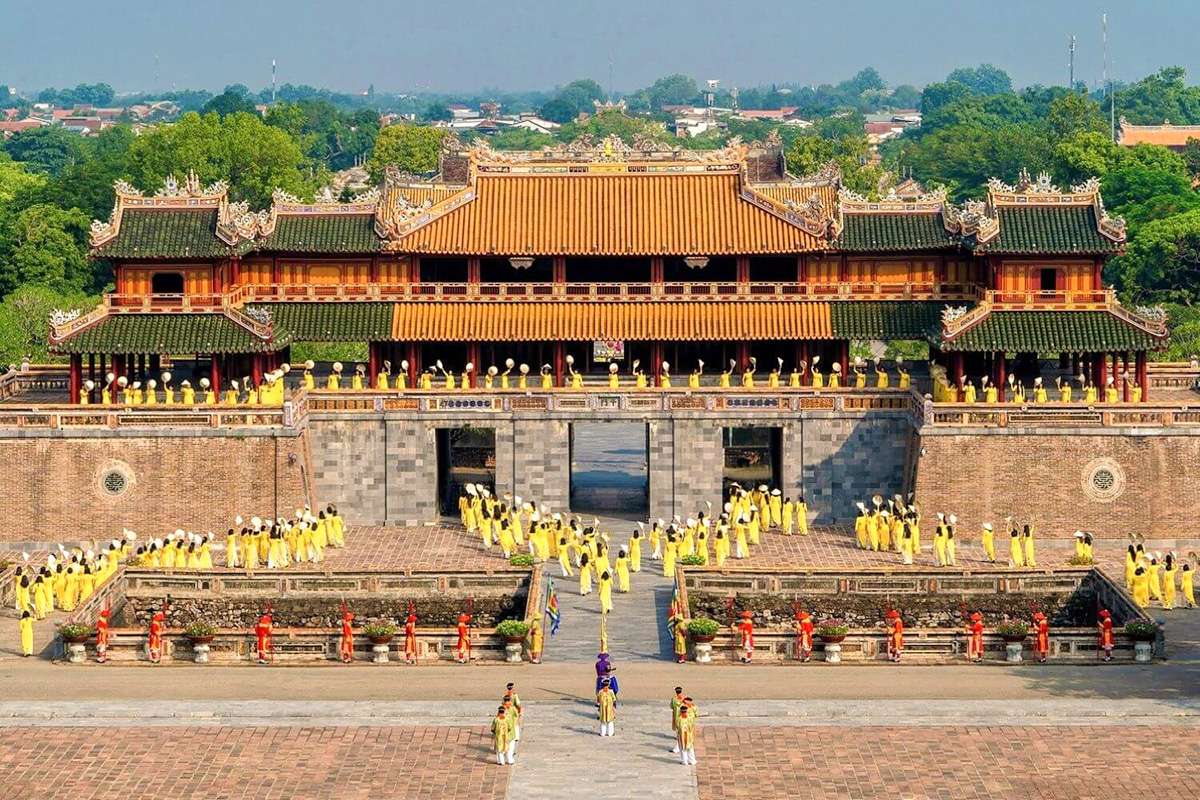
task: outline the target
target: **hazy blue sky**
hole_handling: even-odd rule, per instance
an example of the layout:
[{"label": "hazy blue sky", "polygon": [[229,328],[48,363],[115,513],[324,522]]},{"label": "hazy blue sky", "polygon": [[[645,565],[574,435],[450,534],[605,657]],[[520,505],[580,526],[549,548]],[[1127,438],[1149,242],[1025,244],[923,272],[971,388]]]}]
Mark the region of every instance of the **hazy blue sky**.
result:
[{"label": "hazy blue sky", "polygon": [[461,0],[308,2],[304,0],[100,0],[0,0],[0,81],[24,89],[106,80],[120,91],[175,87],[219,88],[238,81],[257,89],[269,84],[271,57],[279,59],[279,82],[305,83],[356,92],[373,83],[380,91],[548,88],[587,75],[608,86],[610,58],[614,88],[628,91],[675,71],[743,87],[772,81],[835,82],[873,64],[891,84],[937,80],[955,66],[989,61],[1008,70],[1017,83],[1066,83],[1066,38],[1078,36],[1076,78],[1097,84],[1101,71],[1100,15],[1108,7],[1114,75],[1133,80],[1163,65],[1180,64],[1200,82],[1200,3],[1196,0],[1125,0],[1119,4],[1074,0],[863,0],[774,2],[619,0]]}]

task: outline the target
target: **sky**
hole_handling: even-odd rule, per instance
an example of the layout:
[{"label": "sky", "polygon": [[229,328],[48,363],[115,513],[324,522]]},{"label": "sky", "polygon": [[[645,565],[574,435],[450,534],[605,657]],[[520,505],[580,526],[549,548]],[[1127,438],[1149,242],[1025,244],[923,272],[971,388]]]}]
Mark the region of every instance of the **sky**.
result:
[{"label": "sky", "polygon": [[780,82],[836,83],[870,64],[892,85],[940,80],[955,66],[992,63],[1008,71],[1017,85],[1067,82],[1067,39],[1077,35],[1076,79],[1098,86],[1102,73],[1101,13],[1109,11],[1111,70],[1117,80],[1135,80],[1165,65],[1184,65],[1192,82],[1200,82],[1200,3],[1195,0],[1125,0],[1120,4],[1078,0],[819,0],[675,0],[424,0],[323,0],[191,0],[48,0],[0,0],[0,81],[23,91],[105,81],[121,92],[177,88],[219,89],[240,82],[256,90],[269,85],[271,59],[277,59],[279,81],[347,91],[445,91],[549,89],[580,77],[593,77],[607,89],[631,91],[675,71],[744,87]]}]

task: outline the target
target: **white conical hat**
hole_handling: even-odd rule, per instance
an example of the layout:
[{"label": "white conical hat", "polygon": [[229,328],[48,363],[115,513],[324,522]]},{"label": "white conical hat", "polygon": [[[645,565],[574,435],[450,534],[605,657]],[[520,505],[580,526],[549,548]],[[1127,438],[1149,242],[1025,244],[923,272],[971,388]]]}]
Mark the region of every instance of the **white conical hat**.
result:
[{"label": "white conical hat", "polygon": [[172,379],[172,374],[168,371],[164,371],[161,375],[161,379],[164,384],[169,384]]},{"label": "white conical hat", "polygon": [[951,513],[948,517],[948,522],[952,525],[956,524],[957,520],[957,519],[956,515],[952,514]]},{"label": "white conical hat", "polygon": [[207,390],[211,384],[210,380],[206,377],[202,377],[199,382],[202,389]]},{"label": "white conical hat", "polygon": [[988,522],[989,523],[984,523],[982,526],[984,530],[992,531],[993,529],[992,523]]},{"label": "white conical hat", "polygon": [[619,370],[619,366],[614,362],[609,364],[609,372],[612,374],[616,374]]},{"label": "white conical hat", "polygon": [[310,370],[315,367],[315,362],[310,359],[305,361],[304,366],[306,369]]}]

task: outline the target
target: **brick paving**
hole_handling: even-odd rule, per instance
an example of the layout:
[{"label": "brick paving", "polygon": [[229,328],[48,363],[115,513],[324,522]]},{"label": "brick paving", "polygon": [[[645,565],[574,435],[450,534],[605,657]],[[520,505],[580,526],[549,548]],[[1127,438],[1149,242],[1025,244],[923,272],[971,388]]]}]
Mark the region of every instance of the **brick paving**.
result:
[{"label": "brick paving", "polygon": [[80,800],[148,797],[175,798],[382,798],[505,798],[509,773],[488,760],[490,737],[482,727],[287,727],[77,728],[11,727],[0,730],[0,773],[4,775],[6,793],[24,797],[70,797]]},{"label": "brick paving", "polygon": [[1192,729],[1176,730],[1148,727],[864,727],[852,728],[702,727],[697,748],[699,797],[726,800],[774,798],[944,798],[956,800],[1007,798],[1042,798],[1062,800],[1073,798],[1143,798],[1151,791],[1157,798],[1194,797],[1200,790],[1200,778],[1193,768],[1200,751]]}]

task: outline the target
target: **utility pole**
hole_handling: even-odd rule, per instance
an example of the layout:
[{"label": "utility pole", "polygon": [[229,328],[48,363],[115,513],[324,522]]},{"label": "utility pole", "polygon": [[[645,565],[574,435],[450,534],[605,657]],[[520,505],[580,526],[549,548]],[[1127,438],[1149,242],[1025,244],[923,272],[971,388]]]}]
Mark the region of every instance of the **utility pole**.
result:
[{"label": "utility pole", "polygon": [[1115,99],[1113,91],[1113,83],[1109,74],[1109,58],[1107,13],[1102,13],[1102,36],[1104,56],[1103,61],[1103,81],[1106,87],[1110,106],[1110,140],[1115,142],[1116,138],[1115,129]]},{"label": "utility pole", "polygon": [[1074,69],[1075,64],[1076,42],[1076,36],[1071,34],[1069,44],[1069,78],[1068,87],[1073,92],[1075,88]]},{"label": "utility pole", "polygon": [[272,87],[271,96],[271,103],[274,104],[276,100],[276,61],[273,57],[272,62],[272,70],[271,83]]}]

